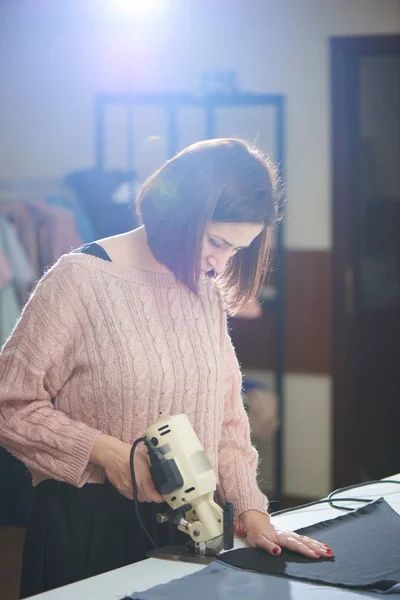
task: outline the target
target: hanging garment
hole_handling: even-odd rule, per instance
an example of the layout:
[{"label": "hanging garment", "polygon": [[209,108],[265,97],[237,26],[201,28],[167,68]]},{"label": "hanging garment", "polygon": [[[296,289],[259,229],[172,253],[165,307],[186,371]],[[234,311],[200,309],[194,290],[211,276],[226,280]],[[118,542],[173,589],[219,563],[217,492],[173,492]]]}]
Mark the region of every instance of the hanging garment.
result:
[{"label": "hanging garment", "polygon": [[[0,479],[1,483],[0,502],[0,526],[26,526],[29,507],[29,497],[30,477],[27,468],[7,451],[0,446]],[[13,274],[7,255],[3,252],[0,234],[0,348],[2,347],[16,324],[20,311],[18,298],[12,283]]]},{"label": "hanging garment", "polygon": [[59,259],[62,255],[67,254],[73,249],[81,245],[82,241],[76,229],[73,216],[69,210],[59,207],[46,205],[44,202],[30,202],[26,205],[27,211],[27,215],[31,222],[35,232],[37,253],[37,266],[40,276]]},{"label": "hanging garment", "polygon": [[13,226],[35,272],[35,281],[39,279],[42,274],[40,256],[37,236],[39,229],[43,223],[44,215],[36,211],[32,211],[30,203],[27,201],[1,205],[1,215]]},{"label": "hanging garment", "polygon": [[10,263],[12,274],[12,279],[15,283],[15,287],[18,297],[20,306],[22,306],[27,302],[31,290],[36,279],[33,267],[29,260],[25,250],[20,241],[14,228],[6,219],[0,218],[0,245],[5,252]]},{"label": "hanging garment", "polygon": [[54,194],[50,195],[46,198],[46,202],[49,206],[60,207],[69,210],[73,216],[75,227],[83,243],[90,243],[96,238],[95,233],[89,218],[81,206],[80,203],[71,190],[67,190],[61,194]]},{"label": "hanging garment", "polygon": [[71,211],[60,207],[46,205],[44,201],[28,201],[7,205],[2,205],[1,214],[14,228],[18,238],[23,246],[35,273],[35,282],[41,277],[46,269],[53,265],[62,255],[81,245],[82,241],[77,231]]},{"label": "hanging garment", "polygon": [[11,283],[0,288],[0,348],[1,348],[12,331],[18,319],[20,312],[18,299],[13,286]]},{"label": "hanging garment", "polygon": [[[131,600],[165,600],[184,597],[188,600],[219,599],[240,600],[244,598],[259,600],[266,598],[288,598],[290,594],[282,578],[292,578],[310,582],[355,590],[385,593],[400,593],[400,516],[382,498],[370,504],[345,515],[298,530],[297,533],[311,537],[327,544],[334,549],[335,555],[332,559],[311,559],[283,549],[281,556],[275,557],[260,549],[243,548],[225,553],[205,569],[193,575],[131,595]],[[268,575],[280,575],[281,584],[274,578],[264,576]],[[305,598],[311,597],[309,588]]]},{"label": "hanging garment", "polygon": [[8,259],[3,249],[0,244],[0,288],[10,283],[12,276],[12,272],[10,264]]},{"label": "hanging garment", "polygon": [[50,225],[48,230],[42,229],[39,238],[40,247],[48,250],[48,255],[43,251],[43,271],[55,264],[59,258],[82,244],[82,240],[79,235],[75,226],[73,214],[67,209],[61,207],[49,206],[43,205],[39,208],[49,217]]}]

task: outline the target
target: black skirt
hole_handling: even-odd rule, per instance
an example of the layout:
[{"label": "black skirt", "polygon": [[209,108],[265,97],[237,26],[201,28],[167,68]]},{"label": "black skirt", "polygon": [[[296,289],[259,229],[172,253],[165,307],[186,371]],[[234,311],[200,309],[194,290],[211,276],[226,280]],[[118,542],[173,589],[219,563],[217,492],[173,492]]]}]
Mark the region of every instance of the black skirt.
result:
[{"label": "black skirt", "polygon": [[[47,480],[36,487],[27,529],[24,547],[20,596],[24,598],[137,562],[146,558],[146,553],[153,547],[137,520],[133,502],[120,495],[111,484],[87,484],[80,489],[65,483]],[[189,539],[187,535],[177,530],[175,525],[165,524],[161,525],[156,522],[156,513],[167,509],[167,505],[140,503],[139,507],[142,520],[158,546],[181,543]]]}]

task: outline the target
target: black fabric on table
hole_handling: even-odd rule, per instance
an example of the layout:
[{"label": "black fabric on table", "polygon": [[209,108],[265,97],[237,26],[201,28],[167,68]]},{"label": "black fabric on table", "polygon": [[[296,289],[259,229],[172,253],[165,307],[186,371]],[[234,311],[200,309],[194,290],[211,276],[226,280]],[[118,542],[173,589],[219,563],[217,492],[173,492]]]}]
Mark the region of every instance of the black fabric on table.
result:
[{"label": "black fabric on table", "polygon": [[[382,498],[367,506],[342,516],[296,531],[301,534],[309,535],[332,546],[336,554],[335,558],[321,561],[307,558],[285,551],[277,558],[262,551],[246,548],[227,552],[202,570],[184,577],[127,596],[122,600],[175,600],[180,597],[189,600],[242,600],[264,600],[268,599],[291,600],[295,597],[307,599],[312,598],[374,598],[376,592],[385,594],[400,593],[400,516]],[[336,587],[320,589],[311,585],[317,583]],[[290,579],[298,579],[298,588],[290,587]]]},{"label": "black fabric on table", "polygon": [[[278,557],[272,556],[262,550],[253,548],[242,548],[223,554],[219,560],[237,568],[261,573],[285,576],[330,585],[360,590],[374,590],[382,592],[395,591],[400,592],[400,515],[395,512],[384,499],[378,499],[370,504],[345,515],[304,528],[297,530],[297,533],[310,537],[330,546],[334,552],[334,558],[315,560],[284,550]],[[398,590],[393,589],[397,584]]]},{"label": "black fabric on table", "polygon": [[[290,579],[286,577],[273,576],[241,570],[218,561],[215,561],[202,570],[180,578],[172,580],[168,583],[155,586],[148,590],[140,592],[136,592],[131,596],[125,596],[122,600],[377,600],[377,594],[370,591],[357,591],[346,588],[319,586],[310,582]],[[135,588],[135,578],[132,577],[131,588]]]}]

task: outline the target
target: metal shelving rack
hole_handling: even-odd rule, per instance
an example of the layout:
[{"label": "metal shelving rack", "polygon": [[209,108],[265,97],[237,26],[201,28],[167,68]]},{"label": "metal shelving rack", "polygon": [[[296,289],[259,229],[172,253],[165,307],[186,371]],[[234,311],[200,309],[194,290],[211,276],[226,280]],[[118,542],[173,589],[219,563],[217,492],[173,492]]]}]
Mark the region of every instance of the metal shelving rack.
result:
[{"label": "metal shelving rack", "polygon": [[[95,99],[95,167],[100,170],[105,170],[106,134],[105,136],[106,110],[110,106],[121,105],[127,109],[126,146],[128,171],[134,172],[134,107],[159,107],[164,109],[168,125],[168,156],[173,156],[179,149],[178,113],[181,108],[203,108],[205,115],[205,139],[215,138],[216,122],[216,109],[227,107],[270,107],[274,109],[275,118],[274,122],[275,154],[274,159],[278,166],[280,179],[283,183],[284,165],[285,102],[284,95],[257,94],[240,92],[226,94],[213,94],[201,96],[179,93],[98,94]],[[274,499],[280,501],[282,497],[283,483],[283,438],[284,416],[283,385],[284,360],[284,279],[283,224],[281,220],[277,228],[274,250],[277,266],[274,276],[275,294],[263,303],[264,308],[275,311],[275,390],[278,397],[280,426],[277,432],[275,442],[275,474]]]}]

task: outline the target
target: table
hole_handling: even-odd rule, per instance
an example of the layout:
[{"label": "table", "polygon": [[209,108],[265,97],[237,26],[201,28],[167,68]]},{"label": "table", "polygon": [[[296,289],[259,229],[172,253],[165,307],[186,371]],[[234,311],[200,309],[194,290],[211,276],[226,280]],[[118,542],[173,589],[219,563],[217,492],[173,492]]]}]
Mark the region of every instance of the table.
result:
[{"label": "table", "polygon": [[[195,572],[201,570],[204,566],[161,560],[152,558],[48,592],[34,596],[33,600],[104,600],[118,600],[126,596]],[[363,592],[352,592],[348,590],[298,581],[276,576],[264,575],[270,579],[270,598],[279,598],[279,600],[303,600],[324,598],[324,600],[338,600],[366,598],[379,598],[378,594]],[[273,522],[286,529],[292,530],[300,528],[344,514],[341,510],[332,508],[327,504],[323,504],[293,512],[273,517]],[[373,499],[383,497],[400,515],[400,485],[378,483],[364,486],[352,492],[342,493],[336,497],[360,497]],[[235,540],[235,549],[244,545],[242,540]],[[394,479],[400,481],[400,473],[387,479]],[[352,503],[354,507],[358,507],[362,504]]]}]

